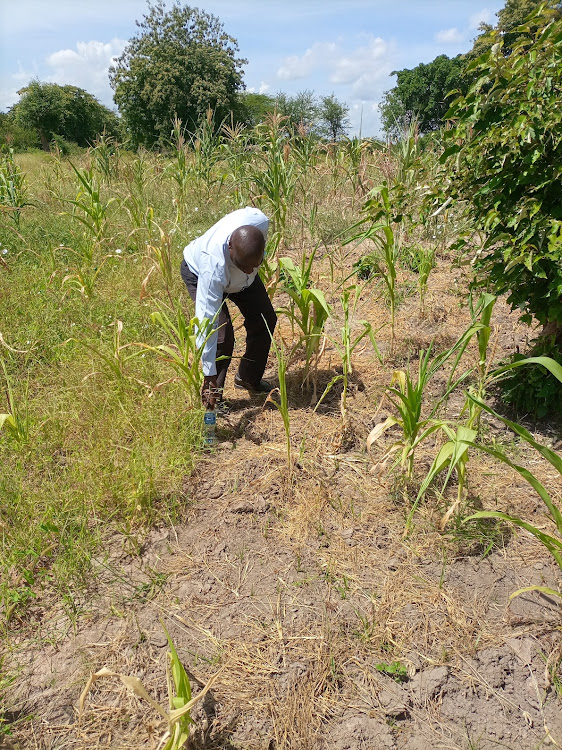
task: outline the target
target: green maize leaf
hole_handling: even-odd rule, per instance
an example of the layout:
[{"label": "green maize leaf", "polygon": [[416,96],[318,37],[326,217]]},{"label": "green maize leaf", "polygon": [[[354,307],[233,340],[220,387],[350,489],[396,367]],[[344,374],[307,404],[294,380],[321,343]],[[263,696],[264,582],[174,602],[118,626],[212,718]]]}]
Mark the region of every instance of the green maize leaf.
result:
[{"label": "green maize leaf", "polygon": [[561,570],[562,568],[562,541],[546,533],[517,517],[515,517],[500,511],[480,511],[464,519],[467,521],[479,518],[498,518],[509,522],[527,531],[537,538],[548,550],[552,554]]},{"label": "green maize leaf", "polygon": [[324,293],[320,290],[315,288],[308,290],[310,294],[318,303],[324,311],[327,317],[331,313],[327,302],[325,298]]},{"label": "green maize leaf", "polygon": [[552,358],[542,356],[537,357],[531,357],[514,362],[499,368],[491,374],[494,379],[503,373],[526,364],[536,364],[541,365],[551,372],[561,383],[562,381],[562,366]]},{"label": "green maize leaf", "polygon": [[1,430],[5,423],[7,428],[11,431],[16,429],[16,424],[13,416],[9,413],[0,414],[0,428]]},{"label": "green maize leaf", "polygon": [[489,413],[501,421],[533,447],[556,468],[558,472],[562,474],[562,459],[557,453],[535,441],[531,434],[522,426],[503,417],[485,403],[481,401],[471,394],[467,394],[470,400]]},{"label": "green maize leaf", "polygon": [[165,630],[171,653],[171,661],[172,675],[177,694],[174,698],[174,708],[180,708],[191,699],[191,689],[189,679],[185,670],[182,664],[172,641],[167,631]]},{"label": "green maize leaf", "polygon": [[547,587],[535,585],[536,586],[530,586],[519,589],[510,595],[510,600],[524,593],[532,591],[538,591],[547,595],[554,596],[562,599],[562,593]]},{"label": "green maize leaf", "polygon": [[483,446],[470,443],[476,448],[485,452],[501,461],[517,471],[537,492],[547,507],[552,517],[556,524],[558,530],[562,533],[562,514],[558,508],[551,499],[547,491],[544,487],[528,469],[514,463],[499,451]]}]

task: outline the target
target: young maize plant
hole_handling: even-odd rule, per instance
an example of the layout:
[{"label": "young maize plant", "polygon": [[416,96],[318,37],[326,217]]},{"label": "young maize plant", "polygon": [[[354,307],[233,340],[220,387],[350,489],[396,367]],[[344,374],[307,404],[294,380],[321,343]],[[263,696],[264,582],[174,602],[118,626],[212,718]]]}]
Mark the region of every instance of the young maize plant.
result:
[{"label": "young maize plant", "polygon": [[264,200],[269,204],[272,228],[284,234],[288,210],[292,204],[297,183],[296,163],[290,156],[290,144],[286,137],[283,125],[287,118],[274,113],[269,115],[264,123],[256,128],[256,133],[258,141],[257,159],[251,163],[253,170],[249,178],[253,196],[258,202]]},{"label": "young maize plant", "polygon": [[[201,118],[197,130],[190,137],[194,155],[191,170],[195,177],[199,186],[204,185],[207,194],[206,198],[210,198],[211,190],[217,179],[214,175],[214,169],[221,157],[221,130],[223,123],[216,125],[214,118],[214,111],[208,108],[205,116]],[[200,191],[200,201],[202,196]]]},{"label": "young maize plant", "polygon": [[286,450],[288,470],[288,479],[290,484],[292,476],[293,467],[290,424],[290,419],[288,407],[288,396],[286,378],[286,373],[288,365],[288,359],[282,340],[278,345],[270,333],[273,350],[277,360],[279,386],[276,390],[279,394],[279,401],[274,400],[271,393],[267,396],[266,403],[272,403],[278,410],[281,414],[284,426],[286,442]]},{"label": "young maize plant", "polygon": [[147,243],[147,255],[152,264],[151,268],[142,283],[140,297],[141,300],[148,296],[147,287],[152,273],[157,269],[159,270],[163,280],[167,296],[172,307],[174,303],[171,292],[173,286],[174,276],[174,268],[172,246],[172,236],[175,230],[173,229],[169,232],[164,231],[156,222],[153,222],[151,217],[150,226],[156,226],[160,235],[160,239],[159,243]]},{"label": "young maize plant", "polygon": [[91,267],[75,267],[74,273],[68,274],[62,279],[61,288],[68,287],[77,291],[81,294],[84,299],[92,299],[94,296],[94,287],[104,265],[111,256],[107,255],[102,258],[96,267]]},{"label": "young maize plant", "polygon": [[425,315],[425,300],[430,272],[435,266],[435,247],[431,247],[423,250],[419,253],[418,274],[419,309],[422,319]]},{"label": "young maize plant", "polygon": [[454,371],[471,338],[475,335],[478,343],[478,363],[473,371],[476,375],[475,384],[469,386],[465,395],[466,401],[461,413],[468,412],[467,424],[450,426],[443,424],[442,428],[449,439],[441,448],[421,486],[408,518],[407,529],[419,502],[435,478],[447,467],[447,472],[439,496],[442,496],[454,469],[458,477],[458,488],[457,497],[440,521],[439,528],[444,529],[452,515],[462,502],[464,496],[467,476],[466,470],[470,455],[469,448],[475,445],[480,428],[481,404],[491,384],[499,380],[508,372],[520,366],[531,364],[542,365],[555,374],[562,371],[555,361],[545,357],[526,358],[490,371],[493,354],[489,352],[489,342],[492,331],[491,318],[496,298],[492,295],[485,293],[480,296],[475,306],[471,298],[469,303],[473,322],[464,336],[464,341],[458,353],[453,366]]},{"label": "young maize plant", "polygon": [[[375,353],[381,363],[382,357],[376,341],[375,336],[379,329],[375,333],[370,323],[364,320],[355,321],[354,317],[357,307],[361,291],[359,287],[353,286],[345,290],[340,299],[343,315],[339,338],[329,337],[339,353],[342,364],[342,374],[341,378],[343,385],[341,400],[341,412],[344,426],[347,420],[347,397],[349,377],[353,372],[352,363],[352,354],[364,338],[368,337]],[[355,327],[360,327],[360,332],[354,335],[351,330]]]},{"label": "young maize plant", "polygon": [[203,381],[203,375],[201,365],[201,359],[204,346],[209,337],[213,334],[213,322],[205,319],[201,322],[196,317],[186,320],[179,304],[176,310],[176,322],[174,323],[163,307],[158,311],[152,313],[151,318],[153,322],[159,325],[168,336],[171,343],[154,346],[142,343],[136,345],[155,353],[171,366],[185,387],[189,406],[194,407],[200,403],[200,394]]},{"label": "young maize plant", "polygon": [[121,204],[125,209],[130,218],[133,229],[130,236],[133,236],[141,230],[147,230],[150,238],[151,223],[153,216],[153,211],[148,202],[148,191],[156,176],[151,169],[146,151],[140,148],[137,153],[137,157],[130,164],[126,164],[123,170],[123,175],[126,191]]},{"label": "young maize plant", "polygon": [[362,139],[355,136],[352,138],[345,137],[342,142],[342,147],[346,157],[345,163],[346,165],[345,170],[347,178],[352,186],[352,208],[354,207],[357,193],[361,195],[365,193],[364,184],[367,166],[365,157],[368,152],[368,143]]},{"label": "young maize plant", "polygon": [[248,157],[248,152],[251,140],[251,132],[241,123],[228,125],[224,124],[222,127],[223,140],[221,145],[222,153],[224,154],[229,171],[225,176],[230,183],[234,193],[234,202],[236,206],[241,206],[246,205],[246,194],[245,187],[247,182],[246,173]]},{"label": "young maize plant", "polygon": [[367,258],[369,263],[384,282],[386,288],[390,311],[391,341],[391,354],[393,353],[395,344],[395,316],[397,295],[396,290],[396,268],[399,252],[399,241],[393,227],[396,223],[394,219],[389,188],[385,184],[373,190],[373,196],[363,205],[363,212],[367,214],[365,218],[351,228],[355,228],[369,221],[370,225],[368,229],[345,240],[344,244],[369,239],[375,244],[375,252]]},{"label": "young maize plant", "polygon": [[93,148],[89,149],[89,154],[96,169],[101,176],[103,181],[109,185],[114,177],[118,178],[119,151],[117,142],[115,138],[108,136],[105,131],[96,138]]},{"label": "young maize plant", "polygon": [[178,204],[181,205],[185,197],[190,178],[190,158],[187,147],[184,128],[181,120],[175,115],[173,122],[173,127],[170,140],[168,142],[176,158],[166,167],[165,175],[170,178],[176,183],[177,189],[176,195]]},{"label": "young maize plant", "polygon": [[193,707],[206,695],[222,672],[222,668],[210,679],[196,697],[192,697],[190,682],[187,673],[180,660],[174,645],[166,629],[164,627],[170,650],[167,655],[166,670],[169,703],[167,709],[158,703],[147,691],[139,678],[115,672],[104,668],[91,675],[79,698],[79,723],[81,722],[87,697],[94,683],[103,678],[119,678],[124,685],[137,696],[145,701],[160,717],[166,728],[158,744],[158,750],[180,750],[185,747],[190,735],[190,728],[193,723],[190,713]]},{"label": "young maize plant", "polygon": [[[474,439],[466,439],[467,448],[471,447],[481,451],[495,458],[513,469],[532,486],[541,498],[556,529],[556,536],[550,534],[518,517],[499,511],[480,511],[468,517],[466,521],[481,518],[497,518],[513,524],[535,536],[553,557],[562,572],[562,512],[546,489],[530,470],[510,460],[501,450],[476,443]],[[468,397],[478,406],[479,410],[485,411],[501,421],[535,450],[552,465],[557,473],[559,481],[562,480],[562,457],[554,451],[547,447],[538,443],[524,427],[501,416],[485,403],[470,395]],[[562,600],[562,591],[536,585],[519,589],[510,595],[510,599],[528,591],[539,591],[546,594],[557,596]],[[554,360],[550,360],[549,369],[561,383],[562,381],[562,368]]]},{"label": "young maize plant", "polygon": [[[131,347],[135,347],[139,345],[133,342],[125,344],[121,344],[121,336],[123,329],[123,325],[122,321],[115,319],[114,326],[111,349],[109,353],[105,353],[102,349],[82,340],[74,338],[67,339],[64,344],[75,343],[90,351],[106,366],[108,374],[118,382],[121,382],[130,377],[126,371],[126,365],[129,360],[139,356],[142,352],[138,350],[128,353],[125,357],[124,352]],[[145,383],[135,378],[131,378],[143,386],[148,387]],[[85,379],[97,374],[97,371],[92,371]]]},{"label": "young maize plant", "polygon": [[420,350],[417,379],[415,383],[409,369],[395,371],[390,386],[386,388],[385,396],[396,409],[397,415],[389,417],[373,429],[367,439],[367,450],[371,450],[373,446],[389,428],[398,425],[402,431],[402,437],[385,451],[380,464],[383,469],[392,454],[401,449],[400,462],[408,478],[412,478],[415,448],[432,433],[447,426],[445,420],[436,418],[439,410],[450,394],[462,381],[468,377],[471,371],[466,371],[458,379],[454,379],[457,360],[454,365],[444,394],[436,400],[426,417],[422,417],[422,409],[427,388],[431,379],[456,352],[463,347],[468,336],[468,331],[448,350],[431,359],[431,345],[426,351]]},{"label": "young maize plant", "polygon": [[[0,413],[0,432],[4,429],[19,446],[23,446],[29,444],[30,432],[30,423],[27,406],[27,386],[21,403],[17,403],[12,386],[11,380],[7,370],[4,358],[0,356],[0,361],[4,375],[6,386],[6,394],[9,412],[7,413]],[[0,341],[4,341],[3,340],[0,333]]]},{"label": "young maize plant", "polygon": [[[439,496],[442,496],[454,469],[458,476],[458,488],[457,497],[440,521],[439,528],[444,529],[450,518],[463,500],[466,482],[466,470],[470,455],[468,449],[478,449],[490,454],[514,468],[535,487],[545,502],[552,516],[556,517],[551,504],[529,478],[527,470],[512,464],[506,456],[496,449],[491,449],[478,442],[478,432],[482,410],[489,412],[498,418],[538,450],[540,446],[535,442],[524,428],[498,415],[478,397],[478,389],[470,387],[466,394],[469,416],[467,424],[452,426],[444,423],[440,426],[449,439],[441,448],[422,484],[408,517],[405,531],[409,529],[413,515],[419,503],[436,477],[447,467],[447,472]],[[562,382],[562,367],[555,361],[547,357],[536,357],[518,361],[492,371],[483,384],[487,386],[507,371],[526,364],[535,364],[543,366]],[[481,341],[480,357],[480,368],[485,358],[485,348],[487,344],[484,337]],[[545,448],[544,456],[552,463],[551,456],[552,452]],[[486,326],[477,331],[486,333]],[[559,466],[560,459],[552,465]],[[486,517],[477,515],[473,517]]]},{"label": "young maize plant", "polygon": [[26,178],[25,175],[15,163],[14,158],[14,150],[3,145],[0,152],[0,208],[7,213],[14,223],[16,228],[20,229],[21,209],[33,205],[27,201],[27,187],[25,183]]},{"label": "young maize plant", "polygon": [[[320,289],[310,287],[312,266],[317,247],[308,258],[303,254],[300,267],[296,266],[291,258],[285,257],[279,260],[280,268],[285,277],[283,289],[290,297],[290,304],[279,311],[287,315],[293,327],[298,329],[299,335],[299,342],[297,346],[304,349],[303,385],[309,385],[311,377],[315,394],[316,392],[316,375],[325,324],[330,314],[330,309],[323,293]],[[312,374],[311,367],[314,361],[314,369]]]},{"label": "young maize plant", "polygon": [[111,205],[116,201],[115,196],[103,201],[99,183],[95,175],[93,165],[80,171],[72,162],[69,162],[79,182],[79,189],[76,199],[60,199],[74,207],[71,214],[64,213],[63,215],[70,215],[74,219],[78,221],[85,227],[87,234],[93,243],[99,243],[103,239]]},{"label": "young maize plant", "polygon": [[264,255],[264,260],[260,266],[259,270],[259,274],[270,297],[273,298],[277,289],[280,279],[280,271],[278,253],[281,237],[280,232],[269,233]]}]

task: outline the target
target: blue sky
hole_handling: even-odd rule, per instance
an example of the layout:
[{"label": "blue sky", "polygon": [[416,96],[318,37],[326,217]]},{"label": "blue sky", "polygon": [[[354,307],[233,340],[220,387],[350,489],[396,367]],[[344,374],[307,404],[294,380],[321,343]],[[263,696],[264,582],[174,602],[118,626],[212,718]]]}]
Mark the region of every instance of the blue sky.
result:
[{"label": "blue sky", "polygon": [[[379,131],[378,105],[384,92],[394,85],[393,70],[413,67],[421,62],[429,62],[441,53],[453,56],[469,49],[481,21],[495,22],[495,14],[504,4],[503,0],[204,0],[187,2],[218,16],[229,34],[238,40],[241,57],[249,60],[244,70],[247,89],[273,94],[281,90],[291,94],[310,88],[318,95],[334,94],[349,106],[353,132],[357,132],[361,118],[363,135],[376,135]],[[137,31],[135,20],[141,20],[147,9],[146,0],[0,0],[0,111],[4,111],[18,100],[17,91],[32,78],[83,87],[108,106],[113,107],[112,92],[108,82],[107,71],[111,58],[120,54],[126,43]]]}]

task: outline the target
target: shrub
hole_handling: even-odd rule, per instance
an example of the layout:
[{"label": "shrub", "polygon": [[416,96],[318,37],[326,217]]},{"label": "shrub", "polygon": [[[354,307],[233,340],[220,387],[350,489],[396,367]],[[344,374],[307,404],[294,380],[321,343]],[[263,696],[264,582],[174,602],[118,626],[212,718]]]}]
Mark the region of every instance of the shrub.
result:
[{"label": "shrub", "polygon": [[558,20],[545,25],[544,17],[538,12],[516,31],[522,35],[505,56],[500,35],[490,51],[473,61],[468,69],[475,81],[466,95],[456,99],[447,115],[455,125],[446,133],[448,145],[442,157],[452,171],[452,195],[468,201],[468,211],[478,229],[486,232],[486,241],[473,260],[482,283],[489,284],[497,294],[507,293],[512,308],[522,310],[522,320],[530,323],[534,318],[545,327],[544,333],[554,334],[559,344],[562,339],[562,204],[560,200],[559,178],[562,170],[562,109],[558,106],[562,93],[562,21]]}]

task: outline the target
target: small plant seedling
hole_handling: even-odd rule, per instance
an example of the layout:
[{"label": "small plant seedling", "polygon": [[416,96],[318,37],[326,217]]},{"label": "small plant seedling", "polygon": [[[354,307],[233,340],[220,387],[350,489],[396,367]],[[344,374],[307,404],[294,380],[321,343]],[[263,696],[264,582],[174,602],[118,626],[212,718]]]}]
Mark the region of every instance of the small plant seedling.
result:
[{"label": "small plant seedling", "polygon": [[190,725],[194,723],[190,716],[190,712],[194,705],[205,696],[221,673],[222,669],[217,672],[194,699],[191,695],[191,688],[188,676],[179,658],[174,645],[165,627],[163,625],[169,645],[167,668],[167,675],[169,706],[168,711],[149,695],[140,679],[136,677],[114,672],[106,668],[101,669],[90,677],[80,697],[79,704],[79,716],[81,720],[87,696],[94,682],[103,677],[119,677],[123,684],[148,703],[161,717],[167,724],[167,728],[158,746],[162,750],[181,750],[189,739]]},{"label": "small plant seedling", "polygon": [[383,662],[376,665],[376,670],[389,676],[397,682],[402,683],[408,681],[408,671],[406,666],[399,661],[393,661],[395,662],[387,663]]}]

